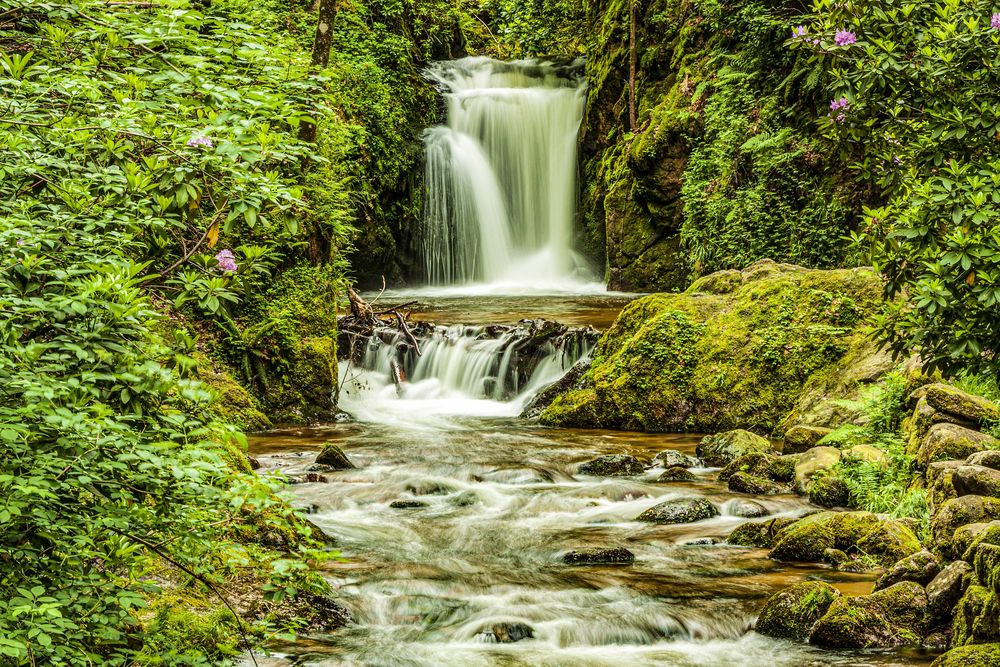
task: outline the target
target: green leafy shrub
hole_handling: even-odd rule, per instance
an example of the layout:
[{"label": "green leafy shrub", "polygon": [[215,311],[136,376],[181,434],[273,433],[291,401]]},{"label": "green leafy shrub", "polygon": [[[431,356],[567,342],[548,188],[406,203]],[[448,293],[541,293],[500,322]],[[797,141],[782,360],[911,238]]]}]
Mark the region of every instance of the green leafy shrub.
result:
[{"label": "green leafy shrub", "polygon": [[919,350],[930,366],[947,370],[995,368],[1000,342],[1000,321],[995,317],[1000,298],[1000,245],[997,222],[1000,211],[1000,121],[994,101],[1000,94],[997,60],[1000,49],[1000,19],[993,1],[861,0],[849,3],[817,0],[796,45],[810,52],[830,73],[830,109],[820,121],[833,147],[852,159],[859,176],[883,189],[885,204],[865,211],[865,225],[856,240],[886,279],[887,308],[879,323],[881,333],[897,353]]}]

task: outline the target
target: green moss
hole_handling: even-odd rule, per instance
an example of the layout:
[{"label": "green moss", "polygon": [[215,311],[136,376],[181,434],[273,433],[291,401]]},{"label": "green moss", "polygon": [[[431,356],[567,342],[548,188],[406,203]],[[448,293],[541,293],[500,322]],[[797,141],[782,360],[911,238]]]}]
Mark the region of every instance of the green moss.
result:
[{"label": "green moss", "polygon": [[821,507],[829,508],[849,506],[849,489],[843,480],[833,475],[827,475],[813,480],[809,487],[808,495],[810,502]]},{"label": "green moss", "polygon": [[810,643],[830,648],[875,648],[908,645],[919,645],[927,629],[926,596],[922,587],[914,582],[903,582],[866,596],[842,597],[834,601],[825,615],[817,622],[810,637]]},{"label": "green moss", "polygon": [[756,631],[769,636],[797,640],[803,640],[807,638],[814,624],[822,617],[833,602],[841,593],[825,582],[811,581],[794,585],[781,591],[768,599],[762,610],[756,626]]},{"label": "green moss", "polygon": [[213,369],[209,360],[202,358],[198,368],[198,377],[216,395],[209,407],[209,411],[222,422],[233,424],[245,431],[257,431],[267,429],[271,422],[263,412],[260,402],[226,370],[221,366]]},{"label": "green moss", "polygon": [[848,351],[866,341],[861,324],[881,301],[880,281],[867,270],[812,271],[765,262],[743,271],[739,288],[728,294],[656,294],[629,304],[599,342],[582,390],[555,404],[541,416],[544,422],[554,425],[635,429],[650,431],[715,431],[742,428],[770,432],[793,407],[805,384],[819,374],[835,374]]},{"label": "green moss", "polygon": [[920,542],[910,529],[900,522],[892,519],[883,519],[869,512],[820,512],[800,520],[783,530],[776,536],[773,549],[770,556],[776,560],[795,561],[823,561],[827,549],[835,549],[843,551],[854,557],[887,566],[921,549]]},{"label": "green moss", "polygon": [[1000,644],[990,644],[955,647],[935,660],[930,667],[993,667],[1000,664]]},{"label": "green moss", "polygon": [[994,593],[987,588],[977,585],[973,585],[968,588],[956,607],[952,627],[952,645],[957,646],[973,642],[1000,641],[1000,629],[998,625],[1000,621],[1000,606]]},{"label": "green moss", "polygon": [[183,664],[190,665],[205,665],[216,664],[237,654],[239,639],[236,619],[221,601],[212,601],[208,597],[190,589],[172,589],[151,600],[143,626],[143,647],[136,657],[137,664],[150,666]]}]

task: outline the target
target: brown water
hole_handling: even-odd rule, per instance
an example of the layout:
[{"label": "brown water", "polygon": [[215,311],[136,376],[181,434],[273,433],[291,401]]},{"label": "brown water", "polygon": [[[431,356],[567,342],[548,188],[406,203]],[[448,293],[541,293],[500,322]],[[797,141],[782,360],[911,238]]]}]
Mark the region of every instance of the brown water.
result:
[{"label": "brown water", "polygon": [[[361,378],[343,407],[367,415],[368,422],[274,432],[252,437],[251,450],[267,471],[303,474],[324,442],[334,442],[343,448],[358,469],[326,474],[327,482],[289,486],[295,503],[310,510],[310,519],[336,539],[346,561],[325,570],[339,600],[350,608],[358,622],[332,635],[304,638],[294,644],[276,646],[276,656],[259,662],[274,665],[484,666],[573,665],[729,665],[770,667],[816,665],[927,665],[932,658],[919,652],[831,652],[755,634],[751,629],[763,600],[784,586],[810,579],[830,582],[850,596],[869,592],[874,576],[841,573],[822,566],[781,564],[768,559],[765,550],[726,546],[724,537],[745,519],[731,515],[737,496],[716,480],[718,470],[696,469],[697,482],[656,483],[660,468],[633,478],[596,478],[576,474],[578,464],[599,454],[630,453],[647,461],[664,448],[693,453],[698,437],[545,428],[516,419],[517,406],[441,389],[401,395],[372,375]],[[703,496],[720,508],[721,516],[691,524],[661,526],[634,521],[639,513],[664,499],[681,496]],[[637,558],[632,566],[569,567],[560,558],[570,548],[626,546]],[[621,304],[593,303],[545,313],[551,319],[607,322]],[[803,499],[791,495],[756,498],[774,516],[797,516],[810,507]],[[534,636],[512,644],[492,643],[491,626],[500,623],[521,623],[530,627]],[[391,509],[395,500],[419,500],[427,506],[414,509]],[[469,306],[467,316],[486,322],[486,306]],[[524,304],[515,315],[533,312],[534,306]]]}]

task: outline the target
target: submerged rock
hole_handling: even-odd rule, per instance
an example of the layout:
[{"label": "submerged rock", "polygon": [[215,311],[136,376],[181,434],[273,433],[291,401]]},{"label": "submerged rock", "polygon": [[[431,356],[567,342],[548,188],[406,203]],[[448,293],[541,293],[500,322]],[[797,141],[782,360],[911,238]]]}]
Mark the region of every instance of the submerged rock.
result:
[{"label": "submerged rock", "polygon": [[563,562],[570,565],[625,565],[633,563],[635,559],[634,554],[627,549],[620,547],[612,548],[589,548],[569,551],[562,556]]},{"label": "submerged rock", "polygon": [[522,622],[499,622],[482,627],[477,633],[486,643],[514,643],[526,639],[530,639],[534,637],[534,630],[528,625]]},{"label": "submerged rock", "polygon": [[701,463],[698,458],[685,454],[677,450],[669,449],[660,452],[653,458],[652,463],[655,466],[659,466],[664,468],[679,467],[686,468],[699,467]]},{"label": "submerged rock", "polygon": [[428,502],[417,500],[397,500],[390,503],[388,507],[395,509],[409,509],[424,508],[429,506]]},{"label": "submerged rock", "polygon": [[753,453],[773,453],[773,448],[769,440],[746,430],[738,429],[707,436],[701,440],[696,449],[697,456],[709,466],[718,467],[724,466],[738,458]]},{"label": "submerged rock", "polygon": [[879,564],[889,565],[921,549],[919,540],[909,528],[899,521],[891,519],[883,519],[870,512],[838,512],[826,511],[808,516],[783,529],[775,538],[770,557],[776,560],[818,562],[825,560],[825,552],[829,549],[835,549],[850,553],[859,553],[867,555]]},{"label": "submerged rock", "polygon": [[741,472],[737,472],[729,478],[728,485],[729,490],[734,492],[755,495],[776,495],[782,493],[783,489],[777,484],[765,478]]},{"label": "submerged rock", "polygon": [[623,454],[616,454],[597,457],[580,465],[578,469],[578,474],[594,476],[632,476],[642,474],[645,469],[642,463],[634,456]]},{"label": "submerged rock", "polygon": [[340,447],[331,443],[326,443],[319,454],[316,458],[313,466],[309,469],[317,472],[328,472],[340,470],[353,469],[356,467],[348,458]]},{"label": "submerged rock", "polygon": [[828,610],[815,625],[809,638],[809,643],[828,648],[858,649],[895,647],[908,645],[919,646],[927,630],[927,599],[923,587],[913,582],[902,582],[867,596],[840,597],[831,604]]},{"label": "submerged rock", "polygon": [[688,482],[697,480],[697,476],[692,473],[684,467],[676,466],[672,466],[666,470],[657,478],[657,482]]},{"label": "submerged rock", "polygon": [[874,591],[883,590],[903,581],[912,581],[926,586],[940,573],[941,565],[939,559],[930,551],[923,549],[898,561],[887,570],[875,583]]},{"label": "submerged rock", "polygon": [[741,499],[736,499],[727,504],[726,509],[730,515],[745,518],[761,518],[766,516],[770,513],[766,507],[759,503],[751,500]]},{"label": "submerged rock", "polygon": [[636,517],[636,520],[664,524],[691,523],[719,515],[718,509],[710,502],[702,498],[677,498],[660,503],[646,510]]},{"label": "submerged rock", "polygon": [[816,581],[810,581],[797,584],[778,592],[766,601],[756,624],[756,631],[767,636],[801,641],[808,638],[814,625],[827,611],[832,603],[841,596],[839,591],[827,583]]}]

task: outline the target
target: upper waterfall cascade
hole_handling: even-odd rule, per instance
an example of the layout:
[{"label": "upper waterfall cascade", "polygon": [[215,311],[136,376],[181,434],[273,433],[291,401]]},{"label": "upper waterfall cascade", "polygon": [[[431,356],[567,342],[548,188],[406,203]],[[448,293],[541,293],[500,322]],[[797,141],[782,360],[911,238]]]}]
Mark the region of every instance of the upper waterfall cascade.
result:
[{"label": "upper waterfall cascade", "polygon": [[539,288],[570,289],[592,278],[571,246],[577,199],[576,167],[577,139],[585,101],[585,81],[572,73],[578,70],[538,61],[502,62],[482,57],[435,63],[427,74],[445,90],[448,123],[426,131],[426,200],[419,250],[427,280],[433,285],[461,285],[480,283]]}]

